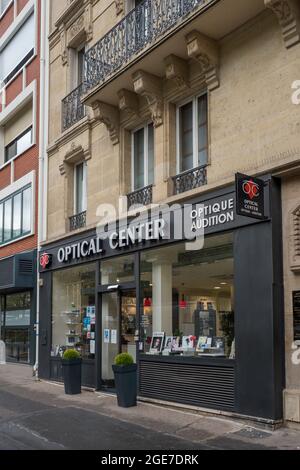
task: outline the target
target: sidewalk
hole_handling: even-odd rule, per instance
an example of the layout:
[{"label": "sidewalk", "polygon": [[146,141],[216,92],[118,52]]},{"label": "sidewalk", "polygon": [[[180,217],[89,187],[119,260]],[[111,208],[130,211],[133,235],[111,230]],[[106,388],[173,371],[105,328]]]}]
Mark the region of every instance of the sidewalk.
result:
[{"label": "sidewalk", "polygon": [[[260,429],[240,422],[218,417],[209,417],[182,410],[177,410],[140,402],[136,408],[124,409],[117,406],[115,396],[97,392],[84,391],[80,396],[65,396],[62,385],[41,381],[36,381],[32,374],[32,370],[29,366],[10,365],[0,366],[0,424],[12,420],[20,419],[41,411],[35,409],[35,403],[43,411],[61,408],[63,410],[85,410],[103,420],[109,418],[123,424],[142,427],[146,436],[148,432],[161,433],[165,436],[181,439],[192,444],[207,446],[220,449],[253,448],[284,449],[300,449],[300,431],[282,428],[273,432]],[[4,400],[1,400],[1,394],[10,396],[8,405],[4,406]],[[13,400],[17,405],[12,404]]]}]

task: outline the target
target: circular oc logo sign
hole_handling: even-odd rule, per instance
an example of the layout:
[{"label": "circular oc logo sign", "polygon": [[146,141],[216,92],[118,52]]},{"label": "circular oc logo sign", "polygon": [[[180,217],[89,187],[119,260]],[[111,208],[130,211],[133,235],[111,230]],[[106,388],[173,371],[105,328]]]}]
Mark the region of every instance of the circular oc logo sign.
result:
[{"label": "circular oc logo sign", "polygon": [[248,180],[243,182],[243,191],[251,200],[258,197],[260,195],[259,190],[259,185],[253,181],[252,180]]},{"label": "circular oc logo sign", "polygon": [[49,266],[51,259],[50,255],[46,253],[45,253],[40,256],[40,264],[43,269],[44,269],[48,266]]}]

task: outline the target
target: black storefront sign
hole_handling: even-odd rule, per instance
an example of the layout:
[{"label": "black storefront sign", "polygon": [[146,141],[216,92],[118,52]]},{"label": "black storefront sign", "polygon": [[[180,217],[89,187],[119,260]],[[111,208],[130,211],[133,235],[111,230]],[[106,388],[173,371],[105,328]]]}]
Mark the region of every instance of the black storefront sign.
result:
[{"label": "black storefront sign", "polygon": [[293,294],[293,316],[294,334],[294,341],[300,341],[300,291],[294,291]]},{"label": "black storefront sign", "polygon": [[265,183],[263,180],[242,174],[238,173],[236,175],[236,211],[238,215],[244,216],[261,220],[265,220],[265,214],[264,189]]}]

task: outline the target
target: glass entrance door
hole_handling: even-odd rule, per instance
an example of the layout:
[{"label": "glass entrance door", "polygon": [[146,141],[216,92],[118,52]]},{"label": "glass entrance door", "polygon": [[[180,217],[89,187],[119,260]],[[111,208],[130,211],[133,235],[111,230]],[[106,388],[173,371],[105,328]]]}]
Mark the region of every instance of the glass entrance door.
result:
[{"label": "glass entrance door", "polygon": [[136,321],[136,293],[134,289],[129,291],[118,291],[102,293],[102,352],[101,356],[102,384],[104,388],[114,388],[114,378],[112,368],[116,355],[122,352],[127,352],[133,356],[136,361],[136,345],[135,341]]}]

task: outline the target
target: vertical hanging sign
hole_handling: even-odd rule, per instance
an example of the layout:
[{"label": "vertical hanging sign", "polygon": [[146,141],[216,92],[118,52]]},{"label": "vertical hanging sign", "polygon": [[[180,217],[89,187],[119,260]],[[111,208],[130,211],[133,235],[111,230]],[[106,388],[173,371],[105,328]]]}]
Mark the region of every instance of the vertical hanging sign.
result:
[{"label": "vertical hanging sign", "polygon": [[266,219],[265,214],[264,191],[265,182],[263,180],[249,176],[238,173],[236,175],[236,210],[237,214],[242,216],[249,217],[261,220]]}]

